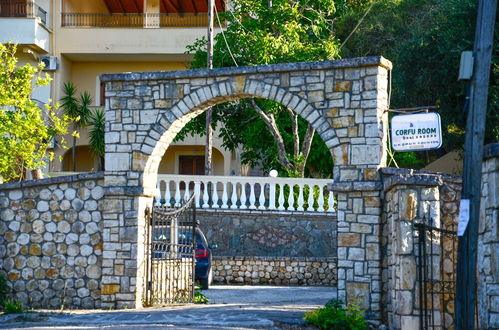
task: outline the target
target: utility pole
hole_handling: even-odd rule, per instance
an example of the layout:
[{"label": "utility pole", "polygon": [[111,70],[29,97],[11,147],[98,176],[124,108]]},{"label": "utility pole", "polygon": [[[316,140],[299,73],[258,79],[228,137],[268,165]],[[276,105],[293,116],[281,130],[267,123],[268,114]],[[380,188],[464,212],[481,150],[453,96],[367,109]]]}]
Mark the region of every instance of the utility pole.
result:
[{"label": "utility pole", "polygon": [[[212,175],[212,155],[213,139],[212,118],[212,108],[210,107],[206,112],[206,133],[205,156],[205,175]],[[213,27],[214,5],[214,0],[208,0],[208,33],[207,40],[208,38],[207,53],[207,65],[209,69],[213,69]]]},{"label": "utility pole", "polygon": [[455,321],[457,330],[475,329],[476,282],[478,230],[480,211],[481,175],[488,92],[491,57],[493,46],[493,39],[497,0],[480,0],[478,6],[474,48],[474,68],[470,88],[470,99],[466,130],[464,163],[463,186],[462,199],[470,199],[469,221],[463,236],[459,237],[457,273]]}]

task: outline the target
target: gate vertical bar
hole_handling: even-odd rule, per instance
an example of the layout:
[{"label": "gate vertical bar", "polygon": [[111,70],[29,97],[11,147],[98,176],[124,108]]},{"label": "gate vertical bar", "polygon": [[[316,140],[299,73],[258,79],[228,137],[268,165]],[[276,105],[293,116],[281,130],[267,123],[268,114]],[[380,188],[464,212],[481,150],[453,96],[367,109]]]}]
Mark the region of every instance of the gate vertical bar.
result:
[{"label": "gate vertical bar", "polygon": [[416,224],[416,227],[418,231],[418,237],[419,235],[418,244],[418,265],[419,289],[420,311],[420,330],[424,330],[423,323],[423,294],[422,267],[421,268],[422,262],[422,242],[424,242],[422,230],[422,228],[420,224]]},{"label": "gate vertical bar", "polygon": [[[195,208],[195,204],[194,204],[190,207],[192,208],[191,213],[191,220],[190,218],[192,225],[192,250],[194,254],[194,258],[195,258],[197,245],[196,238],[196,229]],[[194,300],[194,293],[195,287],[194,289],[195,281],[195,260],[192,264],[192,268],[191,273],[193,276],[190,277],[190,282],[189,284],[191,287],[190,293],[191,297],[190,297],[193,302]]]},{"label": "gate vertical bar", "polygon": [[153,216],[151,215],[152,211],[148,206],[145,211],[146,229],[145,231],[146,235],[145,253],[146,253],[146,278],[145,282],[146,284],[146,292],[145,305],[151,305],[151,289],[152,281],[150,277],[152,273],[151,270],[152,265],[151,250],[151,228]]}]

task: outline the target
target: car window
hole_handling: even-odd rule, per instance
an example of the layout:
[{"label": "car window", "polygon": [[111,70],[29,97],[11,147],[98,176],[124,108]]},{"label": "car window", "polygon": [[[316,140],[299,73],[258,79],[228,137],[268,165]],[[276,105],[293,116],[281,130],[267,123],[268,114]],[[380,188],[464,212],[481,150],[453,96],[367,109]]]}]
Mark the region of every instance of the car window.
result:
[{"label": "car window", "polygon": [[[153,241],[160,241],[166,243],[170,243],[170,238],[171,236],[169,227],[155,227],[153,234]],[[192,239],[192,230],[188,229],[179,228],[178,236],[178,240],[180,244],[190,244]],[[202,233],[198,228],[196,231],[196,243],[206,248],[208,245],[206,239]]]}]

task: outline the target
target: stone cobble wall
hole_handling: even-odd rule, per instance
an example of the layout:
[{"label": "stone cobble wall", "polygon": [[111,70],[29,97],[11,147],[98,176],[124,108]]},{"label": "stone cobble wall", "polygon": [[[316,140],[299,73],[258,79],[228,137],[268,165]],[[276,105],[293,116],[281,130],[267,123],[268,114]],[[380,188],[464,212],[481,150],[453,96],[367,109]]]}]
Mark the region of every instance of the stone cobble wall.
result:
[{"label": "stone cobble wall", "polygon": [[333,286],[337,284],[336,273],[336,258],[316,258],[270,257],[252,257],[236,256],[232,257],[218,256],[213,256],[213,278],[215,283],[238,284],[262,284],[285,285],[296,285]]},{"label": "stone cobble wall", "polygon": [[[457,226],[458,207],[462,181],[460,177],[435,173],[402,169],[384,168],[382,172],[385,192],[382,237],[383,271],[383,297],[382,302],[384,323],[388,324],[390,329],[414,329],[419,328],[419,300],[420,294],[417,282],[417,272],[416,263],[418,250],[415,245],[418,239],[414,224],[422,221],[435,227],[455,231]],[[435,235],[432,239],[433,247],[433,261],[438,265],[443,264],[443,272],[435,271],[432,276],[441,280],[455,280],[455,267],[457,251],[457,244],[450,238]],[[436,312],[442,318],[446,318],[446,324],[452,323],[453,313],[453,297],[446,296],[442,302],[440,294],[435,300],[435,306],[443,307]]]},{"label": "stone cobble wall", "polygon": [[12,287],[12,295],[17,301],[34,308],[59,308],[63,307],[78,308],[100,308],[100,287],[103,246],[101,223],[100,201],[104,196],[103,181],[103,173],[95,173],[6,184],[0,185],[0,275],[5,276]]},{"label": "stone cobble wall", "polygon": [[485,158],[482,169],[482,192],[479,229],[478,254],[478,303],[479,329],[499,329],[499,142],[485,147]]},{"label": "stone cobble wall", "polygon": [[296,212],[280,212],[250,211],[242,210],[238,211],[214,210],[207,210],[199,209],[196,214],[197,218],[200,222],[200,226],[211,245],[213,242],[219,246],[215,251],[217,256],[238,256],[299,257],[336,257],[336,214]]}]

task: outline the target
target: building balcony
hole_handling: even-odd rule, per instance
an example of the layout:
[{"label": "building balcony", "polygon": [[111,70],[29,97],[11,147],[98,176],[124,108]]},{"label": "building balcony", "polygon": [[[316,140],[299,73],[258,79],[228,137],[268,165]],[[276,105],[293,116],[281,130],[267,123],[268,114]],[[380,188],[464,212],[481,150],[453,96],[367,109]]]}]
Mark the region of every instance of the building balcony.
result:
[{"label": "building balcony", "polygon": [[41,53],[45,53],[49,52],[50,42],[50,32],[46,25],[47,19],[47,12],[33,2],[10,2],[0,1],[0,43],[6,43],[10,41],[21,45],[30,47]]},{"label": "building balcony", "polygon": [[61,27],[88,28],[163,28],[167,27],[190,28],[200,27],[205,28],[208,23],[207,13],[185,13],[181,14],[173,13],[61,13]]},{"label": "building balcony", "polygon": [[0,18],[6,17],[13,18],[39,18],[43,24],[47,24],[47,11],[40,7],[33,1],[12,2],[12,1],[0,1]]}]

